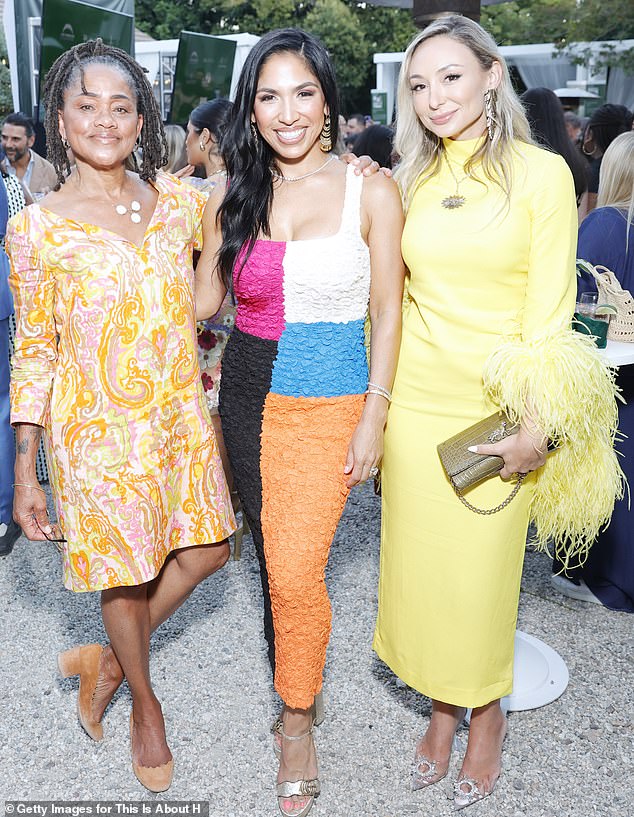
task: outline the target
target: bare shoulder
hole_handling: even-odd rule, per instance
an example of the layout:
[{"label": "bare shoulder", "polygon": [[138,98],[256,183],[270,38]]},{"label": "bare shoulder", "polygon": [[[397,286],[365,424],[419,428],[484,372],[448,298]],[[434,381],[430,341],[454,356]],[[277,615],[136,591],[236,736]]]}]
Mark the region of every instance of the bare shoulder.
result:
[{"label": "bare shoulder", "polygon": [[402,206],[401,199],[397,184],[392,178],[387,178],[383,173],[379,172],[369,177],[364,177],[363,184],[362,201],[369,210],[373,211],[379,208],[387,208],[391,210],[395,208],[402,212]]}]

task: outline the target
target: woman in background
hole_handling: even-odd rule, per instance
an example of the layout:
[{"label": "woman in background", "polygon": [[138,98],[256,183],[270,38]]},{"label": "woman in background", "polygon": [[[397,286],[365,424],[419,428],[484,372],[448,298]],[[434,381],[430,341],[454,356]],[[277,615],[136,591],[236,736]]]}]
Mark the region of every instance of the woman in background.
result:
[{"label": "woman in background", "polygon": [[572,174],[574,180],[576,200],[578,204],[588,188],[588,171],[587,164],[569,136],[560,100],[552,90],[542,87],[529,89],[522,94],[520,98],[524,105],[532,136],[539,145],[557,153],[565,160]]},{"label": "woman in background", "polygon": [[164,167],[162,168],[165,173],[176,174],[184,168],[187,162],[185,152],[185,133],[182,127],[178,125],[169,125],[165,127],[165,133],[167,148],[167,161]]},{"label": "woman in background", "polygon": [[[177,175],[200,191],[209,193],[219,186],[221,190],[225,190],[226,174],[221,145],[233,103],[226,99],[220,98],[202,103],[192,111],[189,118],[185,143],[187,165]],[[218,410],[219,393],[223,353],[235,323],[235,308],[231,294],[227,294],[218,312],[212,317],[197,323],[198,351],[203,387],[227,478],[231,489],[233,480],[224,442]],[[192,175],[196,170],[203,171],[203,179]],[[237,497],[233,502],[237,506]]]},{"label": "woman in background", "polygon": [[[221,98],[204,102],[191,112],[187,126],[187,133],[185,142],[187,165],[178,175],[187,180],[201,190],[209,192],[220,183],[224,184],[226,174],[221,149],[221,141],[232,106],[228,99]],[[202,178],[191,175],[196,171],[202,172]]]},{"label": "woman in background", "polygon": [[582,145],[583,152],[588,158],[590,164],[588,190],[581,205],[581,217],[583,218],[596,207],[602,157],[609,146],[617,136],[632,129],[633,115],[629,109],[622,105],[609,103],[601,106],[594,111],[587,125],[583,136]]},{"label": "woman in background", "polygon": [[[595,265],[602,265],[614,272],[623,288],[634,294],[634,132],[630,131],[619,135],[607,148],[602,161],[596,209],[591,212],[582,223],[579,230],[577,256]],[[634,613],[634,517],[627,496],[616,503],[610,526],[600,532],[583,567],[552,577],[553,586],[564,594],[577,599],[598,602],[611,609]],[[618,402],[620,440],[618,445],[621,463],[630,487],[634,486],[634,366],[623,366],[618,369],[617,380],[624,402]],[[578,293],[596,291],[595,279],[584,272],[578,279]],[[555,559],[554,570],[561,570],[562,566]]]},{"label": "woman in background", "polygon": [[382,167],[388,168],[392,168],[393,141],[394,135],[392,129],[383,125],[371,125],[359,134],[354,143],[353,148],[353,152],[358,156],[368,155]]}]

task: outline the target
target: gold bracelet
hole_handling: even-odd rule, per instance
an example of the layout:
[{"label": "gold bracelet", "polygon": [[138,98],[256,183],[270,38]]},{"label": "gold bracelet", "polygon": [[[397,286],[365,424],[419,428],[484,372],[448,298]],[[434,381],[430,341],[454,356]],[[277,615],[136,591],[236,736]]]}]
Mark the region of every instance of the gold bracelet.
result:
[{"label": "gold bracelet", "polygon": [[368,382],[368,393],[377,393],[370,390],[375,388],[378,392],[383,394],[389,402],[391,400],[392,394],[390,390],[378,384],[372,382]]},{"label": "gold bracelet", "polygon": [[13,483],[12,486],[15,487],[25,487],[40,491],[41,492],[46,494],[46,491],[40,487],[29,484],[23,483]]},{"label": "gold bracelet", "polygon": [[384,398],[389,403],[391,400],[391,398],[384,390],[380,390],[376,388],[369,388],[366,390],[366,394],[375,394]]}]

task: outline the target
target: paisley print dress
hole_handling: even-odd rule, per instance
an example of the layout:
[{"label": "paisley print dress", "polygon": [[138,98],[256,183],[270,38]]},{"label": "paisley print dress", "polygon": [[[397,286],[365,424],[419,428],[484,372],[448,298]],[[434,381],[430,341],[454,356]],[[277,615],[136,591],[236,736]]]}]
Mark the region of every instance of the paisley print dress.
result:
[{"label": "paisley print dress", "polygon": [[192,251],[201,244],[201,218],[207,197],[167,174],[159,174],[154,184],[159,196],[141,247],[102,227],[64,218],[35,204],[11,220],[7,235],[17,322],[12,381],[12,422],[44,426],[52,486],[65,543],[63,550],[65,587],[78,592],[145,583],[157,575],[170,552],[178,548],[221,541],[236,528],[231,504],[202,388],[197,355],[193,289]]}]

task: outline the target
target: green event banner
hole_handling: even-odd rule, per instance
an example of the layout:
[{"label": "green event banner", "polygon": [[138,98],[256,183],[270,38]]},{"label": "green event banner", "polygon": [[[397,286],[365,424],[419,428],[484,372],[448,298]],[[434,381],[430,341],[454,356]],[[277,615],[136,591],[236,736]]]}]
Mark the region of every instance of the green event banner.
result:
[{"label": "green event banner", "polygon": [[78,0],[44,0],[42,12],[42,44],[40,56],[40,97],[46,75],[55,60],[63,53],[75,45],[99,37],[107,44],[121,48],[130,54],[134,54],[134,19],[132,15],[108,9]]},{"label": "green event banner", "polygon": [[236,47],[235,41],[197,33],[184,31],[180,34],[174,81],[171,109],[169,119],[170,123],[186,125],[192,110],[202,102],[222,97],[229,97]]}]

